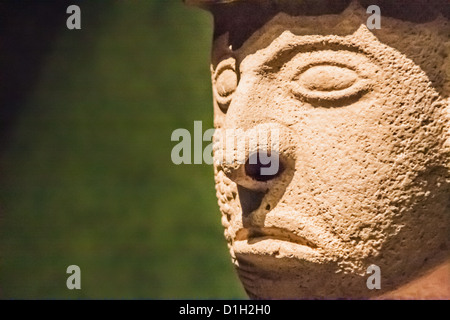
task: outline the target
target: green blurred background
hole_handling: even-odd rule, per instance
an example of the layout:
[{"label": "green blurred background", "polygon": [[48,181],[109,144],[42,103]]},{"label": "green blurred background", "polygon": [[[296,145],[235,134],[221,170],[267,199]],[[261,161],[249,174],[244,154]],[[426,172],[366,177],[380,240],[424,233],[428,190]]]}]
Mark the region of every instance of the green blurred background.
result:
[{"label": "green blurred background", "polygon": [[[203,120],[203,131],[213,126],[212,102],[209,69],[209,58],[212,33],[212,19],[207,12],[184,6],[180,0],[94,1],[0,1],[0,122],[1,126],[0,161],[0,298],[96,298],[153,299],[242,298],[246,297],[231,264],[223,234],[215,193],[212,165],[173,165],[170,151],[176,143],[170,139],[173,130],[184,127],[193,133],[194,120]],[[66,29],[66,9],[69,4],[78,4],[81,9],[82,30]],[[66,268],[74,264],[81,268],[81,290],[68,290]]]}]

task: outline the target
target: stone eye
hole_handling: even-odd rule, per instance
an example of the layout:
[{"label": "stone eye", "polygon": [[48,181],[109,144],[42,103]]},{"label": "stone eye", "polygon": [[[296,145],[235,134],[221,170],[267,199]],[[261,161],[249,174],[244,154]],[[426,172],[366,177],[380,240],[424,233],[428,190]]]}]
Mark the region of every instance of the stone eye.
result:
[{"label": "stone eye", "polygon": [[371,81],[360,74],[354,69],[344,65],[333,64],[322,64],[309,66],[299,71],[293,80],[292,92],[298,97],[312,104],[331,107],[336,106],[340,106],[353,103],[364,95],[371,87]]},{"label": "stone eye", "polygon": [[324,92],[338,91],[346,89],[352,86],[358,80],[358,75],[353,70],[341,67],[328,65],[318,65],[310,68],[300,74],[298,80],[304,88],[311,91]]},{"label": "stone eye", "polygon": [[232,97],[238,85],[238,76],[236,70],[236,64],[234,58],[229,58],[222,61],[217,67],[213,75],[213,86],[214,96],[219,106],[223,112],[227,112],[229,104],[231,103]]}]

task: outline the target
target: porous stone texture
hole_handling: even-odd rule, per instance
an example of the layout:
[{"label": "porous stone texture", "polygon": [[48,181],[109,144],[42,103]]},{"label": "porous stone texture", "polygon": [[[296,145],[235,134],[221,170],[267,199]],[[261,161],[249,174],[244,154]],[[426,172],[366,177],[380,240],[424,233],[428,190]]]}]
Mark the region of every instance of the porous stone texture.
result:
[{"label": "porous stone texture", "polygon": [[[247,293],[253,298],[288,299],[319,298],[368,298],[382,296],[412,282],[449,259],[450,193],[450,106],[450,28],[448,18],[439,13],[427,22],[384,16],[381,5],[381,30],[368,30],[366,7],[356,0],[337,13],[328,14],[292,15],[281,10],[266,20],[236,46],[231,31],[221,32],[220,8],[215,10],[216,28],[211,65],[214,100],[216,139],[232,128],[240,138],[254,139],[255,129],[265,133],[276,129],[280,134],[278,153],[280,164],[277,174],[263,179],[248,168],[248,158],[252,151],[246,146],[244,159],[223,162],[224,155],[236,157],[236,145],[215,144],[215,181],[225,234],[232,259]],[[369,276],[365,271],[373,263],[381,269],[381,290],[369,290],[365,282]],[[259,15],[256,5],[253,15]]]}]

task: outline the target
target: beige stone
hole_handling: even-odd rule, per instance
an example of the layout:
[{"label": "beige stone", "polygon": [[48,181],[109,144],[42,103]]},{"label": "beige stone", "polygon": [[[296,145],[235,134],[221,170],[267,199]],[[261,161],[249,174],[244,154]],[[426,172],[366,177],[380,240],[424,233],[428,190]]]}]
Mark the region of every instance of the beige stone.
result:
[{"label": "beige stone", "polygon": [[[298,14],[294,2],[289,10],[268,11],[253,1],[246,8],[216,6],[212,9],[216,22],[211,65],[214,100],[216,138],[229,128],[251,141],[257,127],[261,131],[277,130],[279,137],[278,150],[280,165],[277,174],[262,178],[248,163],[248,156],[259,149],[271,152],[257,143],[255,150],[245,145],[244,161],[223,162],[223,156],[235,157],[237,151],[218,143],[215,147],[215,180],[226,240],[241,281],[250,297],[275,299],[332,298],[450,298],[450,285],[448,276],[450,212],[450,106],[450,28],[448,18],[437,12],[428,20],[386,16],[382,5],[381,29],[368,30],[366,23],[368,16],[364,2],[353,2],[330,14]],[[366,269],[372,264],[379,266],[381,271],[381,289],[368,290]],[[257,27],[250,28],[238,13],[248,7],[261,19],[248,18]],[[238,27],[249,34],[240,40]]]}]

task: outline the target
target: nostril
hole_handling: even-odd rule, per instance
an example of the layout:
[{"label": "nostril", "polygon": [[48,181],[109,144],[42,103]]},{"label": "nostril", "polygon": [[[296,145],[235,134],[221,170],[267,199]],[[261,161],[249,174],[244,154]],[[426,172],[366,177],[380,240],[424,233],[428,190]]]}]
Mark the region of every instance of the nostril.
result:
[{"label": "nostril", "polygon": [[264,182],[271,180],[275,178],[281,174],[285,169],[283,164],[278,154],[274,152],[272,153],[263,151],[259,151],[251,155],[245,164],[245,174],[254,180]]}]

